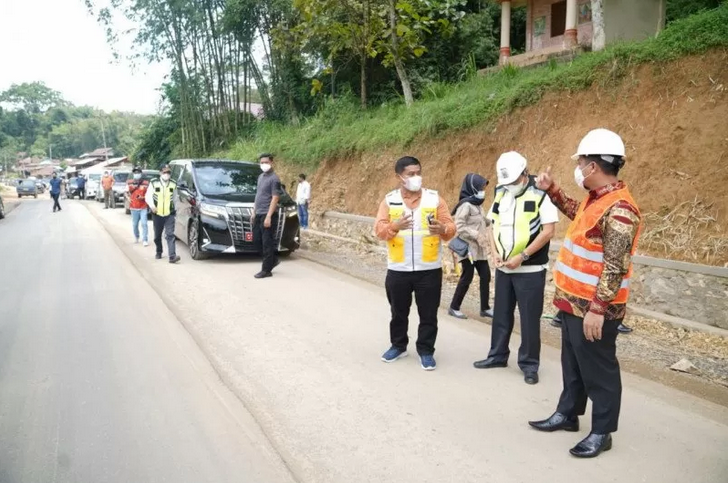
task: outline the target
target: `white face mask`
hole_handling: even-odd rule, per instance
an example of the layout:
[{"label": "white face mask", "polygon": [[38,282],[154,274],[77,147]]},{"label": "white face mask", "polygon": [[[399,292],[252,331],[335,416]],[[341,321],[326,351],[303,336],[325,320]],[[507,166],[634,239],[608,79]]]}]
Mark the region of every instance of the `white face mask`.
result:
[{"label": "white face mask", "polygon": [[[589,176],[584,176],[582,168],[581,169],[578,165],[575,167],[574,174],[574,178],[577,185],[581,188],[586,190],[587,189],[584,184],[586,179]],[[590,175],[592,174],[591,172]]]},{"label": "white face mask", "polygon": [[133,176],[134,180],[138,180],[142,178],[140,177],[143,176],[139,173],[135,173]]},{"label": "white face mask", "polygon": [[520,184],[512,185],[506,185],[505,188],[508,191],[514,196],[519,195],[523,190],[525,186],[525,183],[518,183]]},{"label": "white face mask", "polygon": [[408,191],[415,192],[420,191],[422,184],[422,177],[418,175],[407,178],[402,178],[405,183],[405,187]]},{"label": "white face mask", "polygon": [[264,173],[269,171],[271,169],[271,165],[268,163],[261,163],[260,166],[261,169]]},{"label": "white face mask", "polygon": [[169,181],[171,177],[172,176],[168,173],[166,173],[161,175],[161,179],[164,181]]},{"label": "white face mask", "polygon": [[475,196],[476,198],[481,199],[481,200],[485,198],[485,192],[483,191],[479,191]]}]

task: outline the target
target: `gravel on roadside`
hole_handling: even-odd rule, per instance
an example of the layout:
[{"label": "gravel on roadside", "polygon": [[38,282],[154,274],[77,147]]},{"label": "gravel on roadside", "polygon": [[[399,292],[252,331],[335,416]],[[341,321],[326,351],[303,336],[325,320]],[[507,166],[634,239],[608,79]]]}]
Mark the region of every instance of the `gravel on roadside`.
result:
[{"label": "gravel on roadside", "polygon": [[[691,393],[700,393],[710,399],[728,406],[728,338],[716,335],[675,327],[667,323],[629,314],[624,323],[634,329],[633,333],[619,336],[618,352],[623,368],[649,378],[658,380]],[[386,271],[386,261],[382,253],[374,246],[347,243],[312,235],[304,236],[302,248],[297,255],[374,284],[383,287]],[[555,347],[560,347],[560,330],[550,325],[549,318],[556,312],[551,303],[552,291],[547,288],[545,311],[542,326],[542,342]],[[477,274],[461,310],[470,317],[490,324],[490,319],[480,318],[476,287],[478,282]],[[444,276],[441,308],[447,308],[457,283],[457,274],[449,273]],[[698,370],[697,374],[688,374],[671,371],[669,367],[682,359],[688,359]],[[483,347],[484,357],[489,348]],[[494,288],[491,284],[491,301]]]}]

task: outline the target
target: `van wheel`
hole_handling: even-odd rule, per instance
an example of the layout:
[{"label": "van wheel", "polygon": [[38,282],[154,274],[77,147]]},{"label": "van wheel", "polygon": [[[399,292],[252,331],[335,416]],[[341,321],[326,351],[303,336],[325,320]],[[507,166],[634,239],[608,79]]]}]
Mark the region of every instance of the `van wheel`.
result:
[{"label": "van wheel", "polygon": [[187,243],[190,255],[193,260],[202,260],[208,257],[206,254],[200,250],[199,239],[199,221],[194,220],[190,222],[188,229],[188,236]]}]

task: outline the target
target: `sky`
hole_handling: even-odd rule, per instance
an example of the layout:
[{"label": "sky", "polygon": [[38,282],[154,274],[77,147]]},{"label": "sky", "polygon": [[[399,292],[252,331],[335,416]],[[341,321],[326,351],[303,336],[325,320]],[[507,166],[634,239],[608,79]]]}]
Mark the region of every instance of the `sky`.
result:
[{"label": "sky", "polygon": [[[157,90],[165,80],[165,76],[169,71],[168,66],[159,64],[143,65],[132,68],[129,62],[123,59],[115,63],[111,48],[107,43],[104,28],[88,13],[83,0],[0,0],[0,93],[15,83],[42,81],[49,87],[60,92],[66,100],[76,105],[88,105],[107,111],[115,110],[145,114],[153,114],[158,111],[160,96]],[[129,54],[131,50],[128,41],[117,49],[123,54]]]}]

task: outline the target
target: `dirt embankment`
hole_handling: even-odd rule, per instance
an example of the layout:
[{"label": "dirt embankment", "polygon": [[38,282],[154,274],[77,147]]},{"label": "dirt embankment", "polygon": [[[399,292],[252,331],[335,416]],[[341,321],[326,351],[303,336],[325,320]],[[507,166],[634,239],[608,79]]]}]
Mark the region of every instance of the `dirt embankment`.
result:
[{"label": "dirt embankment", "polygon": [[[551,165],[558,181],[573,195],[582,196],[573,181],[573,163],[570,159],[582,136],[592,128],[605,127],[621,133],[627,145],[628,161],[623,173],[645,217],[645,229],[640,248],[640,253],[716,265],[728,264],[728,95],[728,51],[721,50],[668,63],[639,66],[608,86],[595,85],[587,91],[548,93],[535,105],[515,110],[494,125],[484,125],[464,132],[423,140],[404,149],[393,149],[343,158],[325,160],[311,179],[314,188],[313,211],[336,210],[372,216],[385,193],[395,186],[392,162],[400,156],[408,153],[422,160],[426,186],[440,191],[451,204],[456,201],[462,179],[467,172],[477,172],[494,179],[496,159],[503,152],[516,149],[529,159],[529,169],[534,173]],[[565,231],[566,221],[561,221],[559,235]],[[290,183],[292,172],[284,177]]]}]

